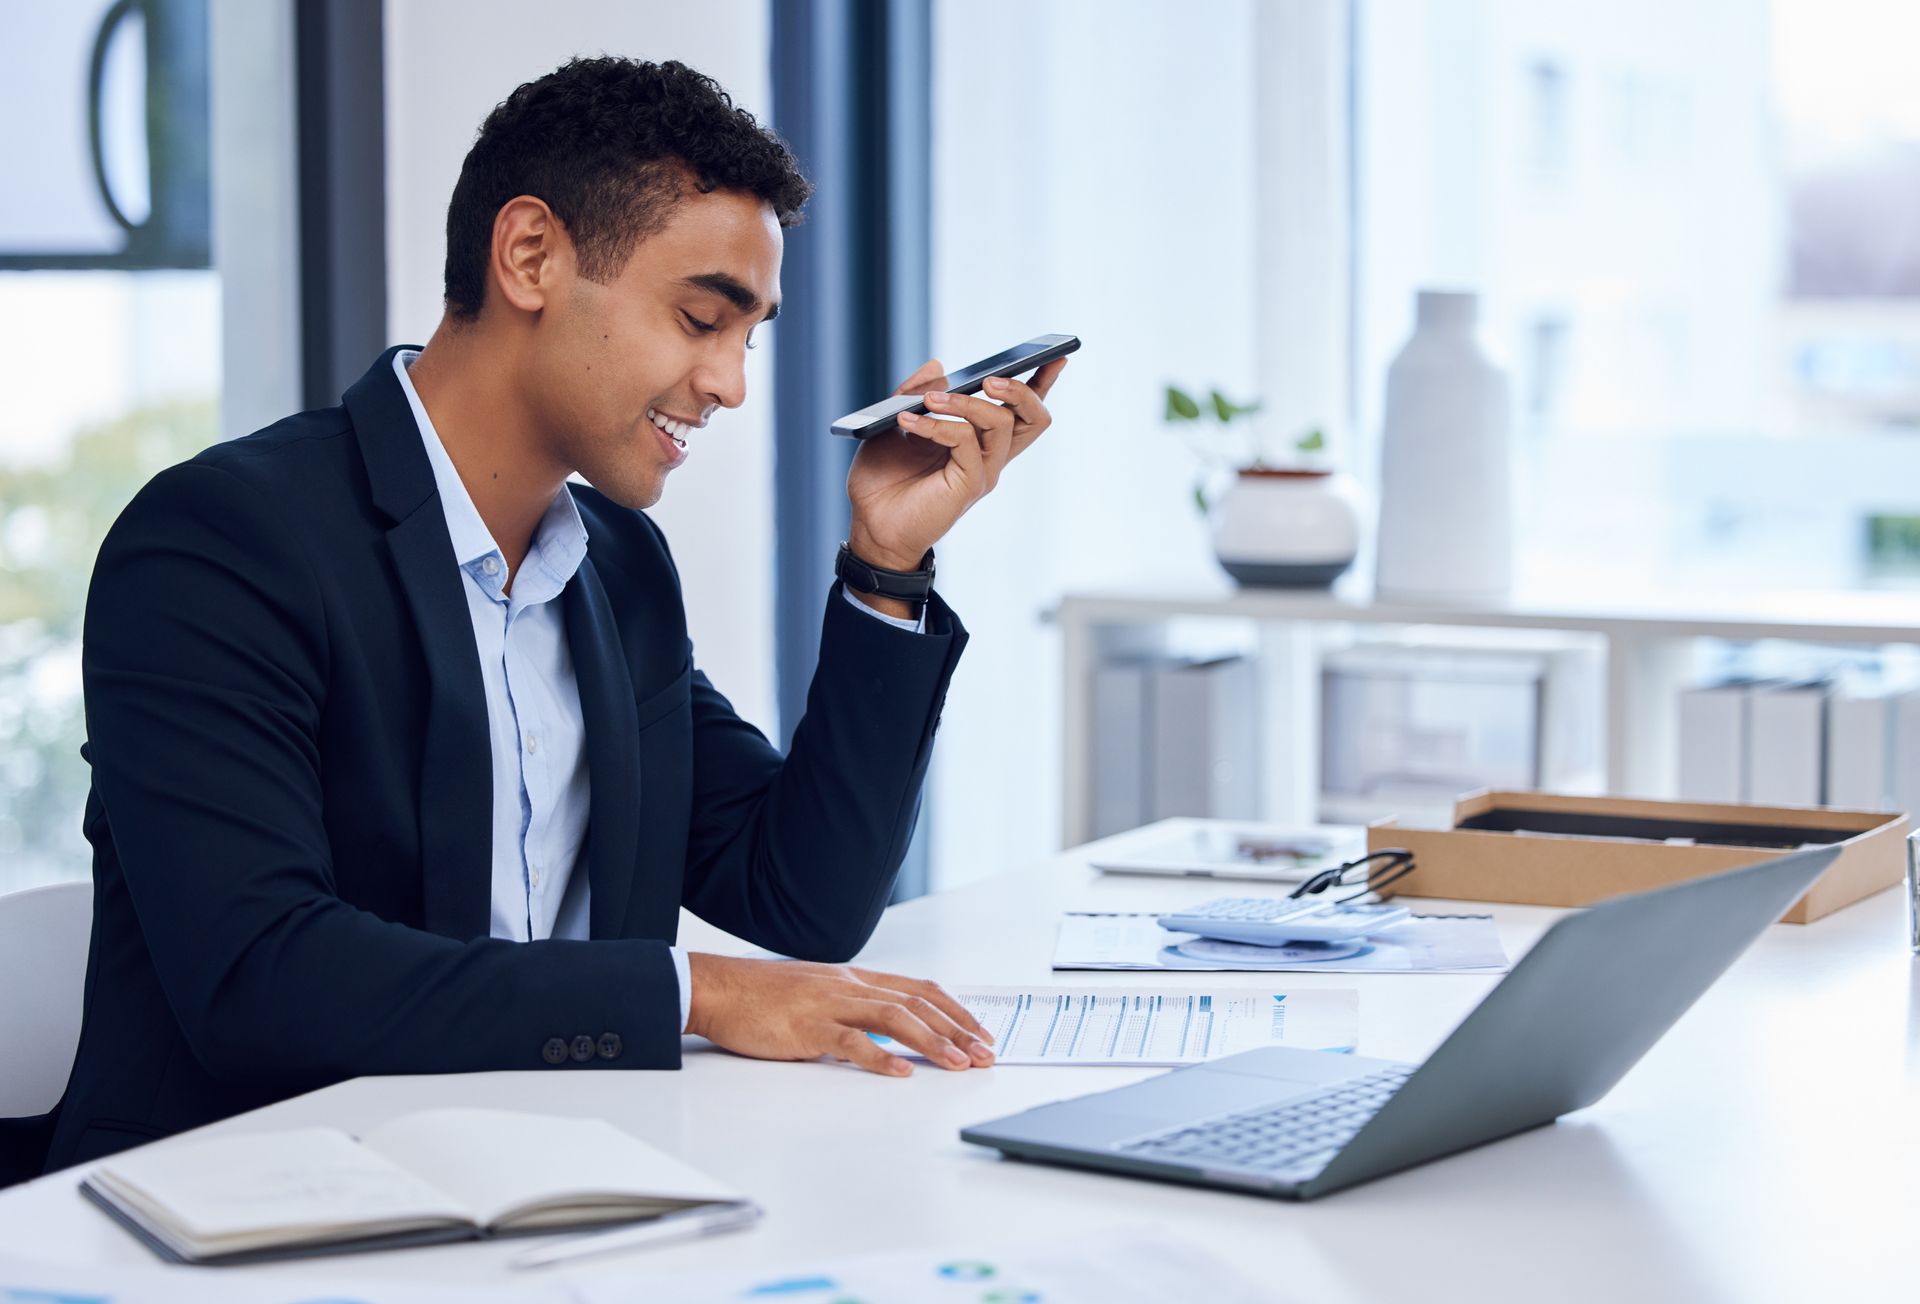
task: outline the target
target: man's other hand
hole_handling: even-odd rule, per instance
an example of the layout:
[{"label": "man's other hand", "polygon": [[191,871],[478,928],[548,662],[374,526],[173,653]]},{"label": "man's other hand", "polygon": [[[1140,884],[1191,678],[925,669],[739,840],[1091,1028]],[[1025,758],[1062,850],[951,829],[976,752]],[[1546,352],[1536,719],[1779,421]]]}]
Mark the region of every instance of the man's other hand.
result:
[{"label": "man's other hand", "polygon": [[907,1076],[913,1071],[908,1061],[885,1050],[867,1034],[880,1034],[925,1056],[931,1064],[954,1070],[992,1064],[991,1034],[936,983],[851,967],[792,961],[761,960],[692,953],[688,957],[693,992],[687,1031],[737,1053],[761,1059],[804,1060],[829,1055],[882,1075]]},{"label": "man's other hand", "polygon": [[884,569],[914,571],[923,556],[975,502],[993,490],[1007,464],[1042,436],[1053,420],[1043,401],[1068,362],[1062,357],[1042,366],[1027,384],[1012,378],[988,380],[983,396],[948,394],[944,370],[938,359],[928,361],[894,392],[927,394],[928,416],[901,415],[899,434],[887,433],[863,441],[854,459],[847,483],[852,515],[848,546],[861,560]]}]

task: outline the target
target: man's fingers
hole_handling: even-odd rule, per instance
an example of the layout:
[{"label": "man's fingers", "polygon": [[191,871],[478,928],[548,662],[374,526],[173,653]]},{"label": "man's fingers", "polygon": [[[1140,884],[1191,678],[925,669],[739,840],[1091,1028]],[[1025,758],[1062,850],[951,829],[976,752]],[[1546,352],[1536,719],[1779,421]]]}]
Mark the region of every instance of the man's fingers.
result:
[{"label": "man's fingers", "polygon": [[897,419],[900,428],[909,434],[957,451],[961,443],[971,444],[978,453],[978,440],[967,423],[955,420],[942,420],[922,414],[902,413]]},{"label": "man's fingers", "polygon": [[934,1065],[951,1069],[963,1069],[970,1066],[971,1058],[950,1039],[930,1026],[904,1005],[886,1000],[856,1000],[849,1003],[841,1021],[891,1037],[895,1041],[918,1052]]},{"label": "man's fingers", "polygon": [[909,1013],[961,1050],[976,1064],[983,1066],[991,1063],[994,1057],[985,1040],[968,1025],[973,1022],[961,1007],[960,1013],[965,1019],[964,1023],[952,1016],[928,997],[917,994],[899,993],[898,998]]},{"label": "man's fingers", "polygon": [[945,388],[946,376],[942,365],[936,357],[926,362],[896,388],[894,395],[899,396],[932,388]]},{"label": "man's fingers", "polygon": [[1009,458],[1020,455],[1052,425],[1052,416],[1043,400],[1067,361],[1062,357],[1039,370],[1029,383],[1013,378],[998,378],[987,383],[987,394],[1007,404],[1018,418],[1013,431]]},{"label": "man's fingers", "polygon": [[987,382],[987,393],[1003,402],[1017,418],[1012,434],[1009,458],[1019,454],[1049,428],[1052,418],[1040,395],[1029,385],[1012,378],[1000,378]]},{"label": "man's fingers", "polygon": [[1012,454],[1015,414],[1001,404],[971,395],[934,392],[927,396],[926,403],[930,412],[961,418],[974,429],[981,447],[986,474],[985,489],[990,492]]},{"label": "man's fingers", "polygon": [[926,404],[930,412],[961,418],[978,430],[984,440],[991,429],[1011,431],[1016,415],[1002,404],[972,395],[953,394],[943,391],[933,391],[926,395]]},{"label": "man's fingers", "polygon": [[942,445],[950,450],[952,463],[957,466],[976,496],[983,491],[987,481],[979,437],[970,424],[956,420],[943,420],[929,416],[902,414],[898,421],[902,430],[911,435]]},{"label": "man's fingers", "polygon": [[856,1028],[843,1026],[834,1037],[834,1043],[829,1053],[868,1071],[887,1076],[909,1076],[912,1071],[911,1065],[904,1059],[885,1050],[863,1031]]},{"label": "man's fingers", "polygon": [[1039,369],[1028,385],[1042,400],[1046,397],[1069,361],[1065,356],[1049,362]]},{"label": "man's fingers", "polygon": [[987,1044],[993,1044],[993,1037],[986,1027],[961,1003],[936,982],[874,971],[855,970],[856,975],[868,983],[901,993],[920,997],[930,1002],[961,1027]]}]

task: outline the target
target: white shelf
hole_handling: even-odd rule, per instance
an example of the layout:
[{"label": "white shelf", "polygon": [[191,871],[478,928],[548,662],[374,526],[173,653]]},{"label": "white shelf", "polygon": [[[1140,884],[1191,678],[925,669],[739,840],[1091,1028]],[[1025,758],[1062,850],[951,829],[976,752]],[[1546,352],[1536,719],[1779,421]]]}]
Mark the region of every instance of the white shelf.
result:
[{"label": "white shelf", "polygon": [[1093,593],[1066,595],[1055,611],[1056,619],[1103,623],[1141,622],[1191,616],[1244,618],[1258,620],[1561,630],[1667,638],[1711,637],[1738,640],[1773,638],[1813,642],[1868,643],[1920,642],[1920,594],[1853,592],[1780,593],[1742,597],[1736,603],[1712,594],[1662,594],[1615,601],[1587,600],[1577,603],[1521,598],[1495,605],[1461,606],[1373,599],[1361,594],[1241,589],[1199,594]]},{"label": "white shelf", "polygon": [[1261,626],[1263,733],[1267,739],[1264,817],[1292,824],[1317,818],[1318,652],[1315,627],[1330,625],[1436,626],[1570,632],[1594,635],[1605,643],[1607,788],[1620,796],[1674,796],[1678,693],[1689,681],[1693,640],[1707,638],[1869,645],[1920,642],[1920,594],[1859,592],[1789,592],[1737,596],[1670,592],[1624,595],[1582,594],[1577,602],[1556,596],[1522,595],[1498,604],[1464,605],[1374,599],[1355,585],[1331,592],[1245,589],[1186,592],[1090,592],[1065,595],[1052,614],[1063,633],[1063,838],[1071,846],[1091,836],[1091,670],[1117,647],[1137,646],[1142,630],[1180,618],[1252,620]]}]

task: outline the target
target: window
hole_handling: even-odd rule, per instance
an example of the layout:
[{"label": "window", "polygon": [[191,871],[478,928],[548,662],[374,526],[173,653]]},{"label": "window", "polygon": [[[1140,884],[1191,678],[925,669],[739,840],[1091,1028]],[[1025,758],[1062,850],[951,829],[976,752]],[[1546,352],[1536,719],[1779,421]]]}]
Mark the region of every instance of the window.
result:
[{"label": "window", "polygon": [[[106,529],[143,482],[221,436],[224,287],[213,253],[215,193],[211,180],[214,34],[204,0],[91,0],[87,3],[6,7],[0,14],[0,189],[0,352],[9,402],[0,410],[0,891],[87,874],[88,852],[80,831],[90,774],[78,751],[84,738],[79,644],[90,570]],[[259,95],[284,96],[288,78],[258,91],[286,29],[287,10],[264,5],[223,7],[224,58],[251,71],[231,90],[241,116],[290,123],[290,115],[259,112]],[[239,167],[229,188],[256,216],[280,200],[263,192],[273,170]],[[228,247],[251,259],[258,229],[232,232]],[[273,336],[265,311],[252,325],[256,336]]]},{"label": "window", "polygon": [[1462,285],[1482,291],[1484,335],[1513,372],[1523,567],[1533,588],[1564,588],[1593,582],[1690,587],[1841,587],[1910,581],[1911,568],[1886,563],[1889,528],[1872,522],[1920,513],[1920,95],[1903,54],[1920,33],[1920,11],[1862,0],[1707,0],[1682,7],[1641,0],[1596,7],[1581,0],[1358,0],[1355,22],[1359,425],[1378,426],[1379,378],[1409,329],[1412,294],[1419,285]]}]

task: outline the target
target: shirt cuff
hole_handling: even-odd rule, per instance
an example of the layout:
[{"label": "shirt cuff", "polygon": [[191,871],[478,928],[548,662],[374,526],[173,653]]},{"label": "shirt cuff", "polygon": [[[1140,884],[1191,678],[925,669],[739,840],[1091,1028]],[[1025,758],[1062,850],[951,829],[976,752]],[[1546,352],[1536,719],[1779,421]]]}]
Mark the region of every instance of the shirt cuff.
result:
[{"label": "shirt cuff", "polygon": [[691,989],[690,964],[684,947],[672,946],[668,949],[677,975],[680,1019],[681,1031],[685,1032],[690,1021]]},{"label": "shirt cuff", "polygon": [[904,630],[917,633],[924,632],[924,605],[920,617],[911,620],[892,616],[878,610],[869,605],[851,589],[843,587],[841,591],[848,602],[852,603],[856,608],[877,619]]}]

